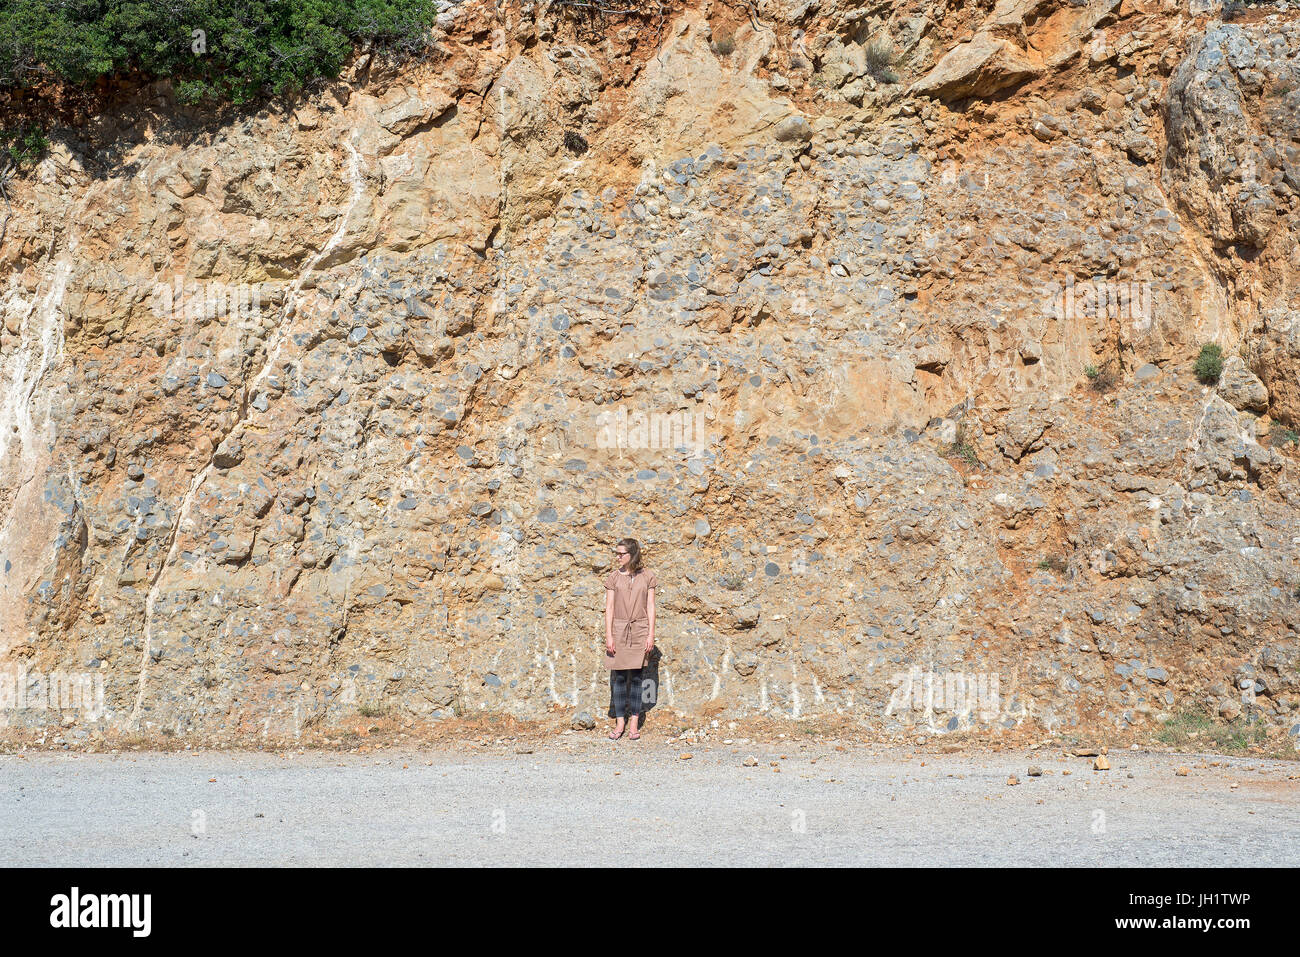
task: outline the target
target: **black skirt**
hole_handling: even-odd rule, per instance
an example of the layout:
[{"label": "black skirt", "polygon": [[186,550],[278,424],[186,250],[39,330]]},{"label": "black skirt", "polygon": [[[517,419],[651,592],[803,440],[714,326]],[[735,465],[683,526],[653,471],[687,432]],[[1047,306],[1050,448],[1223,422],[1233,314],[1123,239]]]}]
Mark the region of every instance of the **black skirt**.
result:
[{"label": "black skirt", "polygon": [[629,717],[634,714],[640,716],[652,709],[657,703],[659,680],[659,661],[662,655],[657,646],[651,653],[645,665],[641,669],[610,670],[611,698],[607,715],[612,718]]}]

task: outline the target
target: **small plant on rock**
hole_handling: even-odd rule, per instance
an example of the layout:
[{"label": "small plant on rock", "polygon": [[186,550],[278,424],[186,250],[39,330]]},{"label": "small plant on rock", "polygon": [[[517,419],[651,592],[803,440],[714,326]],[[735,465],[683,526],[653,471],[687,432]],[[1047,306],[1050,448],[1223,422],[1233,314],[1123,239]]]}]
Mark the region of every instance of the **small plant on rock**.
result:
[{"label": "small plant on rock", "polygon": [[892,84],[898,84],[899,76],[893,68],[898,58],[897,52],[888,40],[874,40],[865,45],[864,51],[867,73],[878,82]]},{"label": "small plant on rock", "polygon": [[1093,365],[1087,366],[1084,371],[1090,381],[1090,385],[1093,390],[1100,393],[1105,393],[1114,389],[1119,384],[1119,377],[1115,363],[1111,361],[1107,361],[1100,367]]},{"label": "small plant on rock", "polygon": [[1206,343],[1202,347],[1195,364],[1194,371],[1200,381],[1207,384],[1212,384],[1218,381],[1223,369],[1223,352],[1221,347],[1214,343]]},{"label": "small plant on rock", "polygon": [[1068,564],[1062,559],[1055,556],[1050,556],[1042,559],[1038,564],[1038,569],[1053,572],[1059,574],[1063,574],[1068,571]]},{"label": "small plant on rock", "polygon": [[733,53],[736,47],[734,34],[728,33],[723,33],[715,36],[714,40],[710,45],[714,53],[720,56],[728,56]]},{"label": "small plant on rock", "polygon": [[1276,427],[1269,431],[1268,441],[1271,447],[1280,447],[1300,444],[1300,433],[1291,429],[1280,427]]},{"label": "small plant on rock", "polygon": [[573,130],[569,130],[565,132],[563,140],[566,149],[571,153],[575,155],[581,155],[587,152],[589,145],[586,139],[579,133]]},{"label": "small plant on rock", "polygon": [[969,441],[967,437],[965,420],[958,419],[956,432],[953,443],[944,451],[946,455],[962,459],[969,466],[973,468],[982,465],[973,446]]}]

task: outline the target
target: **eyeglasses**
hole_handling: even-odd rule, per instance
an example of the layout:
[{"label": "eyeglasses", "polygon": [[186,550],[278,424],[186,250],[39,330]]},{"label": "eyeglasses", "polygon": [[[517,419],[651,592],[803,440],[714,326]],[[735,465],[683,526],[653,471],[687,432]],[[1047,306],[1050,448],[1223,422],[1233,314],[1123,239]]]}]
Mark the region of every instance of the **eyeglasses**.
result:
[{"label": "eyeglasses", "polygon": [[622,551],[614,550],[614,554],[619,556],[626,555],[631,554],[626,551]]}]

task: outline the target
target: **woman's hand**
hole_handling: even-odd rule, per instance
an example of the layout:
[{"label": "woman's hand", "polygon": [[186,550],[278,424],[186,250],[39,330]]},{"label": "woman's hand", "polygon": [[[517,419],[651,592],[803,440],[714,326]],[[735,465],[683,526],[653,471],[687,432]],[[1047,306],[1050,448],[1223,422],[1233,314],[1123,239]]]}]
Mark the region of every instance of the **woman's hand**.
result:
[{"label": "woman's hand", "polygon": [[612,635],[606,635],[605,645],[607,654],[611,656],[615,654],[615,643]]},{"label": "woman's hand", "polygon": [[646,641],[645,649],[648,654],[654,650],[654,641],[653,637],[649,637]]}]

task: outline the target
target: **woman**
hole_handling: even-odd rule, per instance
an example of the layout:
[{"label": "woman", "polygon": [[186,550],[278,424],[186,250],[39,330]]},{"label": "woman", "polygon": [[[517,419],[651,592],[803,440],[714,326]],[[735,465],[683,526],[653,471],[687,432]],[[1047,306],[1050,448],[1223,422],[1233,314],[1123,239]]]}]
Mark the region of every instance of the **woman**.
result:
[{"label": "woman", "polygon": [[633,539],[623,539],[615,546],[616,568],[606,580],[605,639],[605,667],[610,671],[611,701],[608,716],[617,720],[608,737],[616,741],[624,732],[624,719],[630,723],[630,739],[639,740],[638,723],[645,710],[642,705],[642,668],[650,654],[654,651],[656,573],[642,568],[639,544]]}]

